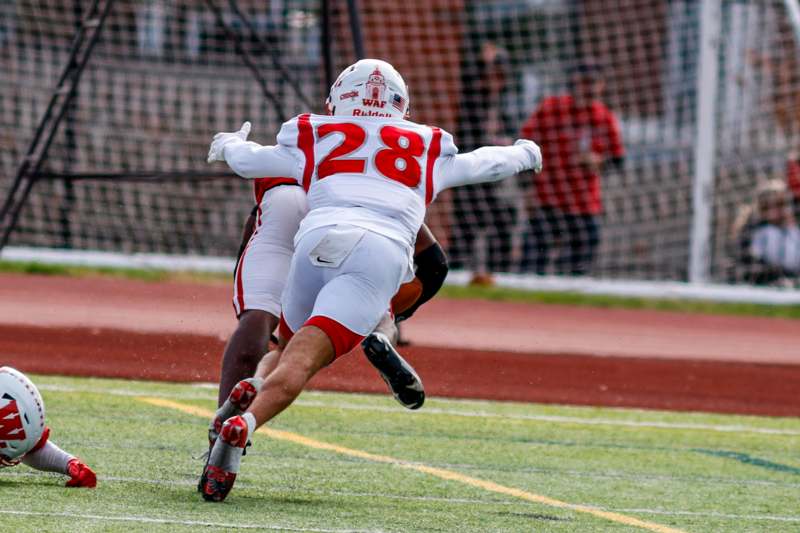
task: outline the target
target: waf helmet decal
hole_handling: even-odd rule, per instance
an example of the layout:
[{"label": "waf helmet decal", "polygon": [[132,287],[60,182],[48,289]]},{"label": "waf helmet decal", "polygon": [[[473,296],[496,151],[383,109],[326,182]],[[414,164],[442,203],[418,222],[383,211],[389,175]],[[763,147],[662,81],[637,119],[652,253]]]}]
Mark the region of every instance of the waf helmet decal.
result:
[{"label": "waf helmet decal", "polygon": [[[7,394],[3,394],[2,400],[11,400],[6,403],[0,402],[0,441],[22,440],[26,439],[26,434],[22,424],[22,420],[20,416],[19,409],[15,400]],[[6,443],[0,442],[0,448],[4,448]]]},{"label": "waf helmet decal", "polygon": [[363,100],[363,105],[366,106],[383,108],[386,104],[384,96],[386,89],[386,83],[385,78],[376,65],[375,69],[370,75],[365,85]]}]

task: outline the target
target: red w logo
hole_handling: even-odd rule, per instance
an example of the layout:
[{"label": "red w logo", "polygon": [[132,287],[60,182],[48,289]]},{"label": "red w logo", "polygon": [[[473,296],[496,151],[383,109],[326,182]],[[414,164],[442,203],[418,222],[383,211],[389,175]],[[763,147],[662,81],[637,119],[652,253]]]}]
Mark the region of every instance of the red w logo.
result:
[{"label": "red w logo", "polygon": [[22,423],[17,405],[15,400],[11,400],[8,404],[0,406],[0,440],[24,440],[26,436]]}]

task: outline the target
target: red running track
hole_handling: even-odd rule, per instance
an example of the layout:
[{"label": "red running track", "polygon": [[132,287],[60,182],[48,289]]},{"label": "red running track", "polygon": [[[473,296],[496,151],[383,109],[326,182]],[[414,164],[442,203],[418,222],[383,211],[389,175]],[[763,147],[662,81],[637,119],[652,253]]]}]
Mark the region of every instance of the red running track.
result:
[{"label": "red running track", "polygon": [[[685,314],[664,312],[437,299],[425,306],[403,331],[414,344],[403,351],[423,377],[428,395],[569,404],[617,406],[791,416],[800,416],[800,323],[791,320]],[[29,372],[178,381],[216,381],[224,339],[234,326],[228,284],[154,283],[103,277],[70,278],[0,274],[0,364],[9,364]],[[320,373],[312,382],[313,388],[365,392],[385,392],[385,385],[357,350]]]}]

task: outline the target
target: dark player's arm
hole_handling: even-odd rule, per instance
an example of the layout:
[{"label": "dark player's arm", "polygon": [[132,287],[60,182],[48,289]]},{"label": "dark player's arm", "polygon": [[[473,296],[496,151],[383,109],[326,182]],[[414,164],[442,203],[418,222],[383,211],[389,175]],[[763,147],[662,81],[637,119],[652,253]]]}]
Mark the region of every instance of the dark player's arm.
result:
[{"label": "dark player's arm", "polygon": [[438,242],[433,234],[426,224],[423,223],[418,231],[415,244],[414,255],[415,257],[428,248],[434,245],[438,245]]},{"label": "dark player's arm", "polygon": [[404,320],[410,318],[417,309],[432,298],[439,290],[443,284],[448,272],[448,262],[443,250],[427,225],[423,224],[418,233],[415,246],[414,259],[416,266],[416,277],[422,285],[422,291],[417,300],[407,309],[397,314],[397,320]]}]

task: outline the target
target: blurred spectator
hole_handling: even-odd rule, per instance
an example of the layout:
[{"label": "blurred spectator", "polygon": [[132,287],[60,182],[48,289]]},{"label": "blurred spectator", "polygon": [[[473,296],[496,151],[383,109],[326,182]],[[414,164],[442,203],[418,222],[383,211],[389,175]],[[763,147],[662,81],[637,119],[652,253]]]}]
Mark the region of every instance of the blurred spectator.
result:
[{"label": "blurred spectator", "polygon": [[528,194],[529,233],[526,237],[522,269],[540,274],[546,273],[553,245],[559,243],[563,248],[555,263],[557,274],[583,275],[589,272],[600,240],[599,220],[602,210],[600,175],[609,163],[621,169],[624,151],[617,118],[600,100],[604,87],[601,69],[595,62],[585,61],[570,70],[570,94],[546,97],[522,127],[521,137],[534,140],[542,147],[544,170],[534,179],[535,193]]},{"label": "blurred spectator", "polygon": [[800,229],[791,207],[791,195],[786,183],[779,179],[773,179],[762,184],[756,189],[753,201],[741,209],[732,228],[732,240],[735,244],[734,252],[737,260],[737,270],[740,274],[733,281],[745,280],[749,283],[783,285],[797,283],[800,273]]},{"label": "blurred spectator", "polygon": [[790,191],[793,204],[793,212],[796,219],[800,219],[800,153],[795,152],[790,154],[786,169],[787,179],[787,183]]},{"label": "blurred spectator", "polygon": [[[508,145],[513,141],[506,129],[508,122],[504,116],[502,103],[507,89],[510,74],[508,52],[490,41],[482,41],[478,50],[465,53],[462,68],[462,92],[456,141],[462,152],[468,152],[485,145]],[[476,237],[485,231],[487,246],[487,268],[493,272],[509,272],[511,265],[511,252],[512,232],[516,217],[516,209],[498,193],[501,184],[488,183],[458,188],[454,192],[453,203],[455,223],[449,252],[451,265],[455,268],[471,268],[476,271],[474,281],[478,283],[491,283],[491,276],[481,270],[484,265],[474,264],[475,253],[474,246]]]},{"label": "blurred spectator", "polygon": [[153,1],[151,0],[138,7],[136,13],[136,22],[138,51],[141,56],[161,57],[164,53],[166,40],[167,24],[167,7],[160,1]]}]

